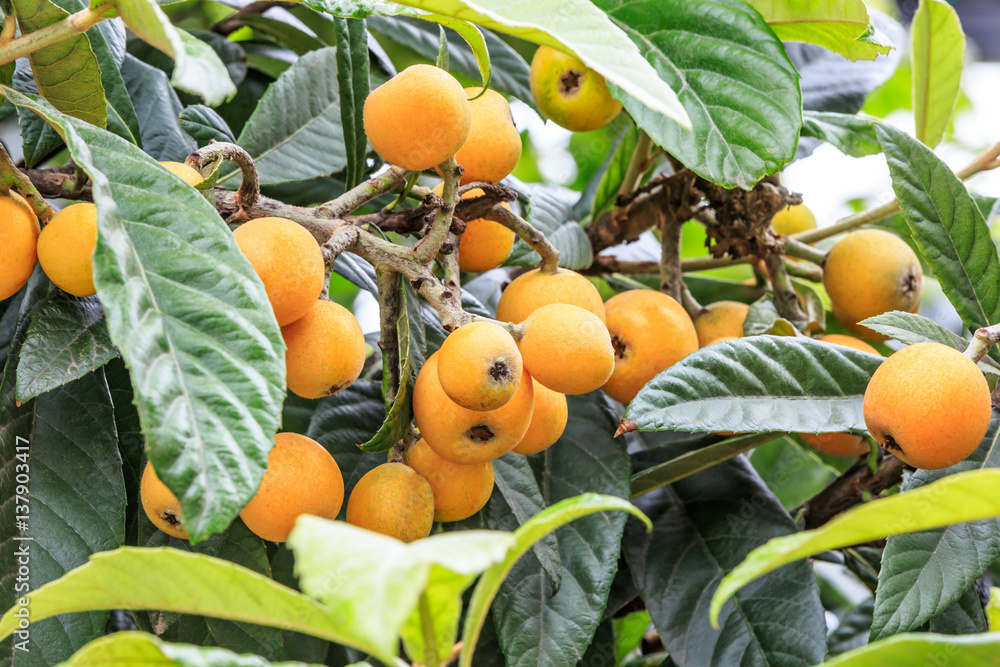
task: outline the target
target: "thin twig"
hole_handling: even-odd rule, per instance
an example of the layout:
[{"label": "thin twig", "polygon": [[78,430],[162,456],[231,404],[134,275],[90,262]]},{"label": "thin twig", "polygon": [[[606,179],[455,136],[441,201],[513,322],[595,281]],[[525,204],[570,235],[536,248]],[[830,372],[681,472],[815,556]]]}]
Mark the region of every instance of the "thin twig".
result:
[{"label": "thin twig", "polygon": [[771,281],[777,308],[780,315],[793,323],[804,323],[808,321],[808,317],[800,308],[798,296],[793,287],[786,272],[782,255],[774,254],[767,257],[765,261]]},{"label": "thin twig", "polygon": [[663,212],[663,222],[661,228],[661,245],[662,249],[660,267],[660,290],[680,302],[682,298],[682,282],[681,255],[680,251],[682,226],[666,208]]},{"label": "thin twig", "polygon": [[335,218],[341,218],[351,213],[370,201],[384,194],[393,190],[405,181],[407,172],[400,167],[392,167],[383,173],[373,177],[355,187],[333,200],[317,207],[317,211]]},{"label": "thin twig", "polygon": [[987,327],[983,327],[976,330],[964,354],[978,364],[988,353],[996,343],[1000,342],[1000,324]]},{"label": "thin twig", "polygon": [[210,164],[218,160],[228,160],[237,164],[241,170],[242,181],[237,193],[238,210],[227,218],[227,222],[235,223],[244,222],[250,219],[249,213],[253,209],[260,197],[259,177],[252,157],[243,148],[231,143],[213,141],[208,145],[193,152],[186,159],[187,164],[200,171],[205,165]]},{"label": "thin twig", "polygon": [[904,468],[904,463],[893,455],[883,455],[874,473],[865,460],[859,461],[823,490],[792,513],[803,520],[805,529],[813,529],[823,525],[840,513],[865,501],[867,496],[875,497],[900,482]]},{"label": "thin twig", "polygon": [[109,0],[97,6],[87,8],[72,14],[48,26],[13,39],[4,45],[0,47],[0,65],[12,62],[23,56],[26,56],[41,49],[62,41],[71,35],[84,33],[92,26],[110,17],[108,13],[114,9],[114,3]]},{"label": "thin twig", "polygon": [[0,142],[0,192],[7,194],[12,188],[22,195],[31,207],[43,225],[49,221],[56,212],[48,204],[29,178],[14,165],[5,147]]},{"label": "thin twig", "polygon": [[535,250],[542,257],[538,267],[542,273],[552,273],[559,267],[560,253],[540,231],[522,218],[505,207],[496,205],[482,217],[500,224],[508,228]]},{"label": "thin twig", "polygon": [[792,238],[785,238],[785,255],[806,260],[820,267],[824,267],[828,252],[802,242]]}]

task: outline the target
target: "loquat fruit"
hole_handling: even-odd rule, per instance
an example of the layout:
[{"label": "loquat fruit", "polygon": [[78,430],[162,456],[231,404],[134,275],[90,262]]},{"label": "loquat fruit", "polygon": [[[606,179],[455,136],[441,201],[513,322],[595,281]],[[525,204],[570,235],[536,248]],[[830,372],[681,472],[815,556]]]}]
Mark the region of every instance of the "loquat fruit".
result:
[{"label": "loquat fruit", "polygon": [[738,338],[743,336],[743,327],[749,308],[747,304],[725,300],[708,304],[694,322],[700,347],[705,347],[720,338],[725,337]]},{"label": "loquat fruit", "polygon": [[865,352],[882,356],[881,353],[867,342],[851,336],[840,334],[825,334],[827,335],[818,336],[818,340],[828,343],[849,347],[859,351]]},{"label": "loquat fruit", "polygon": [[304,398],[316,399],[336,393],[351,385],[359,376],[364,366],[366,349],[364,335],[360,326],[351,311],[334,302],[326,300],[316,300],[305,315],[282,328],[282,334],[286,347],[286,384],[291,391]]},{"label": "loquat fruit", "polygon": [[884,336],[857,324],[862,320],[895,310],[915,313],[920,303],[922,288],[922,269],[916,254],[901,238],[889,232],[878,229],[863,229],[848,234],[834,245],[828,254],[823,271],[823,283],[831,299],[835,316],[852,333],[871,340],[885,340]]},{"label": "loquat fruit", "polygon": [[522,140],[515,126],[509,105],[506,99],[496,91],[487,89],[481,96],[482,87],[464,88],[471,108],[471,127],[467,140],[455,156],[456,162],[464,168],[461,185],[478,181],[498,182],[507,177],[518,164],[522,150]]},{"label": "loquat fruit", "polygon": [[185,163],[173,161],[161,161],[160,164],[189,185],[193,187],[199,185],[204,179],[198,171],[189,165]]},{"label": "loquat fruit", "polygon": [[[501,265],[510,253],[515,240],[514,232],[501,224],[484,218],[467,221],[465,231],[461,234],[458,252],[459,266],[462,271],[475,272],[488,271]],[[462,194],[462,200],[481,196],[485,193],[479,188],[473,188]],[[439,183],[433,190],[440,197],[443,193],[443,183]],[[507,209],[511,207],[505,202],[500,205]]]},{"label": "loquat fruit", "polygon": [[607,327],[595,314],[576,306],[556,303],[544,306],[534,311],[524,322],[524,332],[518,343],[525,369],[536,380],[550,389],[563,394],[584,394],[602,387],[610,378],[615,368],[615,353]]},{"label": "loquat fruit", "polygon": [[440,356],[439,352],[429,357],[418,374],[414,387],[412,401],[414,418],[423,438],[438,455],[452,462],[467,465],[486,462],[499,457],[511,450],[524,437],[531,420],[534,396],[532,381],[523,369],[519,385],[513,397],[501,407],[487,411],[469,410],[452,401],[442,389],[438,365]]},{"label": "loquat fruit", "polygon": [[364,103],[363,116],[365,131],[374,149],[388,162],[408,170],[419,171],[431,168],[455,156],[465,143],[469,135],[472,121],[472,110],[461,84],[445,70],[427,64],[418,64],[407,68],[371,92]]},{"label": "loquat fruit", "polygon": [[0,301],[7,299],[20,290],[29,279],[37,262],[37,242],[41,231],[38,220],[31,206],[19,195],[11,189],[7,196],[0,196],[0,267],[4,267],[0,274]]},{"label": "loquat fruit", "polygon": [[57,212],[40,233],[37,246],[38,260],[49,279],[59,288],[72,295],[80,297],[90,296],[96,293],[93,275],[93,264],[92,257],[96,244],[98,231],[96,206],[92,203],[86,202],[71,205]]},{"label": "loquat fruit", "polygon": [[959,351],[940,343],[926,342],[909,346],[892,354],[876,370],[868,384],[864,397],[864,418],[869,431],[878,443],[905,462],[917,468],[938,469],[949,467],[967,458],[977,447],[987,432],[991,415],[990,391],[982,373],[974,362]]},{"label": "loquat fruit", "polygon": [[551,47],[542,45],[536,50],[531,63],[530,86],[535,102],[544,115],[557,124],[574,132],[590,131],[604,127],[621,112],[622,104],[612,97],[607,87],[604,77],[586,66],[580,59]]},{"label": "loquat fruit", "polygon": [[474,515],[484,506],[491,496],[494,485],[494,476],[492,463],[488,461],[483,463],[467,465],[457,464],[441,457],[431,449],[424,439],[420,439],[405,452],[404,461],[428,482],[433,492],[434,504],[434,521],[443,522],[459,521]]},{"label": "loquat fruit", "polygon": [[446,338],[437,355],[437,370],[441,386],[446,395],[461,407],[478,411],[494,410],[506,404],[516,393],[522,377],[522,359],[516,343],[510,333],[498,325],[482,320],[461,326]]},{"label": "loquat fruit", "polygon": [[142,474],[140,484],[140,500],[146,514],[152,523],[160,530],[172,536],[187,540],[189,536],[182,523],[180,503],[177,498],[157,476],[151,464],[147,462]]},{"label": "loquat fruit", "polygon": [[348,500],[346,515],[347,523],[395,538],[408,543],[428,536],[433,526],[435,510],[433,491],[429,483],[410,466],[396,462],[390,462],[378,466],[363,476],[355,486]]},{"label": "loquat fruit", "polygon": [[234,231],[235,241],[254,269],[264,286],[279,326],[290,324],[307,313],[321,294],[325,275],[324,261],[319,245],[313,236],[301,226],[288,219],[276,217],[263,217],[246,222]]},{"label": "loquat fruit", "polygon": [[532,377],[534,396],[532,417],[527,431],[519,443],[514,447],[513,451],[519,454],[528,455],[543,451],[552,445],[562,436],[568,421],[568,411],[567,400],[565,396],[546,387]]},{"label": "loquat fruit", "polygon": [[268,465],[256,494],[240,513],[240,517],[252,532],[263,539],[274,542],[285,542],[299,516],[307,514],[333,520],[339,514],[344,498],[344,483],[340,468],[330,453],[319,443],[303,435],[285,432],[276,434],[274,446],[268,456]]},{"label": "loquat fruit", "polygon": [[790,235],[816,228],[816,219],[810,209],[804,204],[791,205],[778,211],[772,218],[771,225],[773,230],[778,234],[784,236]]},{"label": "loquat fruit", "polygon": [[587,310],[595,315],[603,322],[605,318],[604,303],[597,288],[583,276],[571,270],[561,268],[552,273],[543,273],[539,268],[529,271],[515,278],[502,292],[497,309],[497,320],[519,324],[540,307],[555,303],[570,304]]},{"label": "loquat fruit", "polygon": [[603,387],[604,392],[617,401],[628,404],[645,384],[657,374],[698,349],[699,343],[695,327],[684,308],[671,296],[655,290],[637,289],[619,293],[609,299],[605,304],[607,326],[615,353],[614,372]]}]

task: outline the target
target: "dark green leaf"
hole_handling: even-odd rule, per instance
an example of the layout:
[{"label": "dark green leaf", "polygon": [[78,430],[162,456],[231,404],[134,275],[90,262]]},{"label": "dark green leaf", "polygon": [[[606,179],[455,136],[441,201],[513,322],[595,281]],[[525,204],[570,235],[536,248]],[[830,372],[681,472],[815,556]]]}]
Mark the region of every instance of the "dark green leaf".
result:
[{"label": "dark green leaf", "polygon": [[126,54],[121,71],[140,124],[141,147],[156,160],[184,161],[188,154],[197,149],[197,144],[182,131],[178,121],[182,106],[167,77],[161,70],[144,63],[130,54]]},{"label": "dark green leaf", "polygon": [[[587,268],[593,261],[593,250],[585,232],[576,219],[571,206],[560,199],[555,192],[541,185],[531,186],[528,192],[530,201],[526,218],[533,226],[543,232],[546,237],[560,252],[560,266],[572,269]],[[521,239],[517,239],[511,252],[504,264],[506,266],[532,266],[540,263],[540,256]]]},{"label": "dark green leaf", "polygon": [[[625,514],[619,512],[592,515],[575,521],[556,531],[562,568],[561,586],[555,595],[547,597],[551,584],[533,552],[527,553],[511,570],[493,604],[493,612],[499,639],[509,667],[574,664],[582,657],[599,623],[615,572]],[[548,505],[584,492],[596,492],[625,498],[628,493],[628,458],[623,446],[612,438],[616,420],[609,402],[600,391],[586,395],[569,397],[569,422],[562,438],[535,460],[547,482],[543,494]]]},{"label": "dark green leaf", "polygon": [[252,13],[241,18],[242,23],[252,28],[255,34],[266,38],[292,51],[301,57],[312,51],[323,48],[323,43],[308,33],[303,31],[287,22]]},{"label": "dark green leaf", "polygon": [[[75,33],[30,54],[29,58],[39,91],[51,104],[61,111],[102,128],[107,125],[107,111],[100,66],[86,34]],[[29,34],[58,22],[69,16],[69,12],[49,0],[12,0],[22,34]]]},{"label": "dark green leaf", "polygon": [[756,336],[771,333],[777,321],[781,318],[776,306],[773,295],[769,294],[751,304],[743,326],[745,336]]},{"label": "dark green leaf", "polygon": [[979,584],[978,582],[962,594],[958,601],[930,620],[928,627],[929,632],[952,635],[970,635],[988,632],[987,620],[982,601],[978,591]]},{"label": "dark green leaf", "polygon": [[887,158],[894,189],[912,238],[925,261],[930,265],[944,292],[970,330],[1000,321],[1000,258],[983,215],[961,181],[947,165],[928,148],[912,137],[887,124],[880,124],[875,128]]},{"label": "dark green leaf", "polygon": [[[629,521],[622,548],[643,599],[667,651],[678,665],[720,666],[756,664],[809,667],[822,662],[826,650],[825,623],[814,574],[807,563],[800,562],[767,575],[739,593],[735,604],[727,604],[720,618],[720,630],[714,630],[709,623],[708,604],[723,575],[743,560],[750,551],[775,536],[795,533],[795,524],[745,460],[731,460],[676,483],[638,504],[655,523],[650,535],[639,522]],[[643,435],[643,439],[654,444],[659,435]]]},{"label": "dark green leaf", "polygon": [[179,116],[179,122],[181,129],[191,137],[200,145],[206,145],[213,140],[221,142],[235,143],[235,138],[225,120],[212,109],[203,105],[193,105],[183,109]]},{"label": "dark green leaf", "polygon": [[754,336],[702,348],[661,373],[643,387],[628,408],[625,418],[636,422],[640,430],[730,431],[739,433],[781,431],[816,433],[866,430],[861,407],[867,383],[882,357],[839,346],[834,346],[810,339],[773,336]]},{"label": "dark green leaf", "polygon": [[99,235],[94,257],[95,281],[107,314],[109,331],[130,370],[149,455],[164,482],[180,499],[187,529],[195,542],[225,528],[254,494],[262,476],[278,425],[284,392],[283,343],[261,283],[215,210],[199,193],[178,179],[164,178],[166,170],[123,139],[67,117],[44,103],[4,88],[7,98],[40,114],[61,131],[76,163],[90,175],[98,215]]},{"label": "dark green leaf", "polygon": [[755,449],[750,457],[750,462],[760,477],[785,508],[791,511],[820,492],[836,478],[836,472],[827,466],[809,449],[800,446],[789,438],[777,438]]},{"label": "dark green leaf", "polygon": [[344,390],[321,400],[308,429],[307,435],[323,445],[336,460],[344,477],[345,489],[345,498],[349,497],[351,490],[363,475],[385,460],[384,456],[366,455],[359,446],[373,437],[385,419],[385,410],[380,383],[366,380],[359,380]]},{"label": "dark green leaf", "polygon": [[120,357],[111,361],[104,369],[114,408],[116,428],[118,436],[118,445],[123,464],[123,469],[127,501],[125,517],[126,525],[126,544],[134,546],[138,544],[139,487],[144,459],[144,451],[145,439],[141,432],[138,412],[133,403],[134,395],[128,371]]},{"label": "dark green leaf", "polygon": [[337,45],[337,72],[341,105],[341,121],[347,161],[345,178],[347,188],[352,188],[363,180],[366,169],[367,139],[364,129],[362,110],[369,91],[369,74],[368,35],[364,19],[354,19],[334,18]]},{"label": "dark green leaf", "polygon": [[867,598],[854,607],[839,615],[839,623],[835,630],[829,633],[827,639],[828,655],[837,655],[866,645],[872,620],[873,602],[871,598]]},{"label": "dark green leaf", "polygon": [[[386,419],[373,438],[360,446],[362,450],[368,452],[383,452],[389,450],[402,438],[412,423],[412,394],[415,372],[411,363],[412,338],[410,328],[411,318],[419,318],[419,313],[411,313],[403,277],[399,274],[394,274],[395,294],[388,306],[397,312],[394,335],[382,339],[383,347],[388,343],[396,346],[395,354],[384,349],[382,392],[385,401]],[[388,363],[397,364],[393,372],[389,372]]]},{"label": "dark green leaf", "polygon": [[641,132],[638,128],[630,124],[620,138],[609,158],[606,168],[604,169],[596,190],[591,210],[591,220],[597,220],[599,216],[613,207],[636,149]]},{"label": "dark green leaf", "polygon": [[803,126],[801,136],[815,138],[829,143],[843,153],[856,158],[880,153],[882,149],[874,130],[873,119],[855,115],[827,112],[805,111],[803,115]]},{"label": "dark green leaf", "polygon": [[[62,138],[43,120],[29,111],[17,108],[18,120],[22,141],[23,153],[26,167],[33,167],[59,149],[63,143]],[[17,61],[11,85],[20,92],[32,94],[38,94],[37,86],[32,75],[27,58],[22,58]]]},{"label": "dark green leaf", "polygon": [[[1000,518],[971,523],[951,525],[942,528],[888,537],[883,555],[875,602],[871,641],[916,629],[960,600],[962,596],[1000,555]],[[994,412],[989,431],[977,450],[963,462],[942,470],[919,470],[909,477],[902,492],[918,488],[957,472],[987,468],[1000,467],[1000,417]]]},{"label": "dark green leaf", "polygon": [[68,295],[60,290],[55,290],[48,297],[33,317],[20,353],[20,362],[17,369],[18,399],[24,401],[78,379],[105,364],[117,355],[108,332],[103,309],[96,297],[80,299]]},{"label": "dark green leaf", "polygon": [[[323,48],[305,55],[268,88],[240,135],[237,143],[251,154],[255,161],[263,185],[305,180],[334,173],[346,167],[346,160],[337,81],[337,57],[335,48]],[[239,174],[237,170],[220,176],[220,184]]]},{"label": "dark green leaf", "polygon": [[715,0],[709,12],[700,4],[681,0],[598,0],[598,4],[627,32],[659,74],[677,93],[694,127],[692,132],[619,91],[614,92],[642,130],[694,172],[725,187],[751,187],[764,176],[775,173],[794,158],[801,124],[801,99],[797,73],[786,55],[782,44],[757,12],[740,0]]}]

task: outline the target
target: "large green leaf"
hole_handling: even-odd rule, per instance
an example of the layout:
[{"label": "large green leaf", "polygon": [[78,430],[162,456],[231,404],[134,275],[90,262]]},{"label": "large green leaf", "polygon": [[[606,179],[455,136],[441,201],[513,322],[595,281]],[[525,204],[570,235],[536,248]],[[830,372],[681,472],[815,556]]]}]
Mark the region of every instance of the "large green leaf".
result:
[{"label": "large green leaf", "polygon": [[[489,568],[483,575],[476,587],[471,598],[462,637],[463,641],[460,663],[461,667],[470,667],[479,636],[487,617],[491,604],[501,590],[503,582],[516,575],[514,568],[537,541],[547,534],[581,518],[596,513],[601,513],[600,517],[607,518],[610,511],[625,511],[642,520],[649,529],[650,521],[639,509],[618,497],[589,493],[567,498],[536,515],[512,534],[517,539],[502,561]],[[536,650],[527,656],[505,650],[508,665],[522,663],[539,665],[552,664],[553,657],[547,656],[545,650]],[[572,662],[568,659],[554,664],[573,664],[585,650],[581,646],[580,651]],[[548,636],[549,641],[559,641],[563,639],[557,636]],[[549,631],[554,633],[557,628],[553,626]],[[563,619],[568,620],[574,617],[568,616]]]},{"label": "large green leaf", "polygon": [[[931,530],[889,537],[883,555],[871,629],[871,641],[916,629],[960,600],[963,595],[1000,555],[1000,518],[969,524],[957,524]],[[1000,467],[1000,417],[994,413],[990,428],[977,450],[961,463],[943,470],[918,470],[907,481],[902,490],[907,493],[955,473],[971,470]]]},{"label": "large green leaf", "polygon": [[694,128],[689,132],[669,118],[643,105],[629,90],[617,94],[638,125],[660,145],[696,173],[723,186],[750,188],[765,175],[776,173],[794,158],[802,119],[798,75],[780,42],[758,13],[741,0],[713,0],[708,4],[677,0],[598,0],[597,4],[627,31],[659,74],[677,92]]},{"label": "large green leaf", "polygon": [[366,169],[367,139],[364,129],[362,110],[370,87],[368,44],[368,34],[364,19],[351,19],[335,18],[337,73],[340,97],[341,127],[343,133],[347,160],[346,187],[352,188],[363,180]]},{"label": "large green leaf", "polygon": [[98,214],[99,236],[94,258],[97,292],[106,310],[110,335],[129,367],[147,443],[147,453],[167,486],[180,498],[185,526],[195,542],[225,528],[254,494],[267,463],[284,396],[284,345],[263,287],[215,210],[198,192],[178,179],[166,177],[167,171],[133,145],[116,136],[71,119],[43,103],[5,87],[4,94],[15,103],[39,113],[61,132],[76,163],[90,175]]},{"label": "large green leaf", "polygon": [[960,84],[965,58],[965,36],[957,12],[948,4],[939,0],[921,0],[912,22],[911,37],[912,105],[915,117],[917,138],[929,147],[935,147],[943,138],[960,93]]},{"label": "large green leaf", "polygon": [[[202,97],[209,106],[216,106],[234,97],[237,91],[224,65],[217,54],[208,44],[173,26],[169,19],[154,0],[114,0],[115,7],[125,23],[138,37],[174,59],[175,63],[170,82],[180,90]],[[92,7],[99,0],[91,0]]]},{"label": "large green leaf", "polygon": [[[74,33],[57,42],[30,54],[29,58],[39,91],[51,104],[61,111],[102,128],[107,125],[107,108],[100,67],[87,35],[82,33]],[[22,34],[29,34],[65,19],[70,13],[49,0],[11,0]]]},{"label": "large green leaf", "polygon": [[880,153],[882,149],[875,132],[873,119],[857,115],[828,112],[804,111],[801,137],[811,137],[829,143],[843,153],[856,158]]},{"label": "large green leaf", "polygon": [[[25,166],[31,168],[36,166],[45,159],[49,157],[64,144],[62,139],[56,131],[35,114],[21,108],[17,108],[18,122],[22,140],[22,146]],[[17,61],[11,84],[13,88],[23,93],[38,94],[37,85],[31,72],[27,58],[22,58]]]},{"label": "large green leaf", "polygon": [[183,107],[163,71],[145,63],[127,53],[120,70],[140,125],[140,144],[145,152],[155,159],[182,162],[198,145],[181,129],[178,118]]},{"label": "large green leaf", "polygon": [[[106,609],[154,609],[196,614],[241,621],[303,632],[367,651],[389,661],[395,652],[381,652],[381,648],[367,643],[364,637],[350,635],[333,622],[333,612],[321,604],[264,576],[224,560],[167,548],[124,548],[94,554],[87,563],[33,592],[29,608],[33,622],[59,614]],[[15,609],[10,609],[0,620],[0,639],[9,636],[16,626]]]},{"label": "large green leaf", "polygon": [[876,130],[888,162],[894,190],[913,239],[924,260],[930,265],[945,294],[955,307],[967,327],[972,330],[1000,321],[1000,258],[983,215],[961,181],[944,162],[928,148],[909,135],[887,124],[878,124]]},{"label": "large green leaf", "polygon": [[[87,33],[101,69],[101,76],[107,103],[107,128],[133,143],[139,144],[140,130],[139,122],[120,71],[125,54],[126,30],[123,22],[119,19],[111,19],[99,23]],[[86,0],[54,0],[66,9],[76,10],[87,6]]]},{"label": "large green leaf", "polygon": [[82,299],[73,297],[60,290],[53,290],[32,319],[20,355],[20,362],[17,368],[18,399],[24,401],[77,379],[104,365],[117,355],[108,332],[103,309],[95,296]]},{"label": "large green leaf", "polygon": [[915,633],[898,635],[846,653],[824,663],[824,667],[924,667],[934,663],[929,660],[937,660],[940,664],[963,665],[979,667],[995,667],[1000,664],[1000,634],[993,633],[962,636],[953,636],[925,633]]},{"label": "large green leaf", "polygon": [[441,22],[441,17],[449,17],[454,21],[443,23],[459,31],[460,26],[455,23],[469,21],[489,29],[575,53],[584,63],[643,104],[654,114],[666,116],[682,127],[689,127],[691,123],[675,92],[656,73],[623,31],[617,28],[604,13],[587,0],[540,0],[528,3],[516,0],[405,0],[399,3],[376,0],[309,0],[308,4],[317,9],[344,16],[367,16],[373,13],[392,15],[402,14],[415,15],[399,5],[432,12],[431,16],[415,14],[420,18]]},{"label": "large green leaf", "polygon": [[[445,657],[454,642],[461,605],[460,595],[475,577],[492,565],[503,561],[515,544],[515,535],[499,531],[460,531],[435,535],[409,544],[346,523],[305,516],[299,519],[287,542],[296,556],[296,572],[303,590],[326,605],[331,610],[333,622],[340,630],[378,649],[378,655],[393,654],[401,633],[409,646],[416,646],[426,651],[427,647],[417,639],[421,621],[433,625],[435,636],[442,627],[451,638],[443,644]],[[420,605],[432,605],[439,613],[421,619]],[[423,655],[413,657],[423,662]]]},{"label": "large green leaf", "polygon": [[[554,191],[537,184],[528,190],[529,202],[527,220],[545,235],[548,241],[560,251],[560,266],[573,269],[587,268],[593,261],[593,250],[584,230],[575,218],[571,206],[558,198]],[[514,246],[504,264],[506,266],[536,266],[541,260],[540,256],[523,240],[517,239]]]},{"label": "large green leaf", "polygon": [[878,356],[805,338],[773,336],[755,336],[721,343],[699,350],[662,372],[642,388],[625,413],[625,419],[634,421],[640,430],[663,430],[757,432],[782,431],[817,433],[865,430],[862,408],[862,398],[869,379],[883,359]]},{"label": "large green leaf", "polygon": [[746,559],[727,575],[713,596],[711,614],[714,621],[726,600],[742,587],[781,566],[821,552],[892,536],[956,524],[1000,517],[1000,499],[995,492],[996,485],[1000,483],[1000,469],[985,469],[954,474],[933,482],[921,488],[869,502],[845,512],[820,528],[773,539],[749,554]]},{"label": "large green leaf", "polygon": [[[306,54],[270,86],[236,141],[254,158],[262,185],[299,181],[328,175],[343,169],[347,163],[337,78],[338,66],[336,48],[328,47]],[[239,174],[239,169],[221,175],[218,182],[222,183]]]},{"label": "large green leaf", "polygon": [[749,4],[757,9],[781,40],[816,44],[852,60],[864,59],[873,61],[878,55],[887,53],[893,46],[871,23],[864,0],[824,0],[820,2],[809,0],[748,0]]},{"label": "large green leaf", "polygon": [[979,583],[978,581],[959,595],[958,601],[945,609],[927,623],[926,627],[929,632],[950,635],[966,635],[987,632],[987,619],[982,600],[979,593]]},{"label": "large green leaf", "polygon": [[[492,606],[498,637],[510,667],[574,664],[582,656],[601,620],[610,587],[616,570],[625,515],[616,512],[597,514],[565,526],[556,532],[562,571],[557,592],[552,594],[553,584],[534,552],[526,554],[514,564]],[[627,499],[629,466],[624,444],[611,438],[616,422],[615,410],[601,391],[585,395],[568,397],[569,419],[565,432],[553,446],[531,459],[537,475],[544,480],[543,497],[548,506],[589,491]],[[544,512],[522,526],[534,526]]]},{"label": "large green leaf", "polygon": [[165,642],[154,635],[141,632],[118,632],[91,642],[75,654],[63,667],[92,667],[99,664],[156,665],[175,665],[179,667],[269,667],[311,667],[302,662],[270,662],[256,655],[242,655],[223,649]]},{"label": "large green leaf", "polygon": [[[809,667],[822,661],[826,647],[826,626],[815,575],[806,562],[771,573],[738,593],[735,604],[726,606],[720,619],[721,631],[713,630],[707,614],[709,599],[724,575],[752,550],[774,537],[794,534],[796,528],[792,519],[744,458],[727,461],[676,483],[655,496],[649,496],[638,505],[653,521],[653,532],[647,535],[640,522],[629,521],[622,547],[634,579],[667,652],[678,665],[730,666],[755,664]],[[662,437],[658,434],[641,435],[647,446],[655,446]],[[673,447],[677,455],[684,449]]]},{"label": "large green leaf", "polygon": [[181,129],[201,145],[206,145],[212,140],[231,143],[235,143],[236,139],[228,125],[222,117],[212,109],[203,105],[192,105],[183,109],[179,115],[179,122]]}]

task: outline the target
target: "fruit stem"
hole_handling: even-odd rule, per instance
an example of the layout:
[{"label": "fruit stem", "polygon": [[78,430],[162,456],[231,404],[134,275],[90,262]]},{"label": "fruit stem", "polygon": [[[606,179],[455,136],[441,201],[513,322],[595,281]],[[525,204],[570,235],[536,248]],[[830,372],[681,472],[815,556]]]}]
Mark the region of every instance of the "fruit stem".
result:
[{"label": "fruit stem", "polygon": [[964,354],[977,363],[981,361],[995,344],[1000,341],[1000,324],[987,327],[982,327],[976,330]]},{"label": "fruit stem", "polygon": [[13,15],[4,17],[4,21],[2,31],[0,31],[0,48],[6,47],[16,36],[16,21]]},{"label": "fruit stem", "polygon": [[793,277],[799,278],[813,282],[821,282],[823,275],[822,270],[818,266],[800,263],[794,263],[786,260],[784,264],[786,272]]},{"label": "fruit stem", "polygon": [[13,39],[0,46],[0,65],[12,62],[19,58],[64,40],[71,35],[84,33],[92,26],[110,17],[107,13],[114,9],[114,2],[108,1],[94,7],[89,7],[66,17],[48,26]]},{"label": "fruit stem", "polygon": [[822,268],[825,264],[828,252],[814,247],[790,237],[784,238],[785,246],[785,255],[802,259],[813,263]]},{"label": "fruit stem", "polygon": [[234,144],[225,142],[217,142],[213,140],[210,144],[190,154],[185,161],[188,165],[200,171],[205,165],[222,160],[228,160],[237,164],[242,174],[242,181],[236,196],[238,208],[226,221],[230,223],[244,222],[250,219],[250,214],[260,197],[259,177],[253,159],[245,150]]},{"label": "fruit stem", "polygon": [[[19,169],[13,163],[5,147],[0,142],[0,193],[7,195],[12,188],[22,195],[31,206],[43,226],[48,222],[55,213],[52,208],[39,193],[30,179]],[[13,20],[8,16],[8,22]]]},{"label": "fruit stem", "polygon": [[444,183],[442,195],[445,205],[437,210],[427,234],[412,248],[412,255],[419,262],[426,265],[431,263],[438,254],[448,235],[451,225],[457,199],[459,182],[463,171],[454,158],[450,158],[438,166],[444,177]]},{"label": "fruit stem", "polygon": [[525,220],[508,209],[497,205],[485,214],[485,218],[498,223],[508,228],[535,250],[541,257],[539,268],[541,273],[554,273],[558,268],[561,254],[541,232]]},{"label": "fruit stem", "polygon": [[[885,204],[845,217],[832,226],[798,233],[790,237],[804,243],[813,243],[842,233],[863,225],[876,222],[892,216],[900,211],[898,200],[894,198]],[[955,174],[964,181],[983,171],[988,171],[1000,167],[1000,141],[978,156],[964,168]]]},{"label": "fruit stem", "polygon": [[808,317],[800,308],[798,296],[792,285],[785,268],[782,254],[772,254],[767,257],[765,261],[770,278],[778,311],[780,315],[795,324],[808,323]]},{"label": "fruit stem", "polygon": [[398,167],[392,167],[381,174],[375,176],[353,188],[337,198],[315,208],[317,212],[333,218],[342,218],[374,199],[394,189],[406,181],[406,171]]},{"label": "fruit stem", "polygon": [[682,226],[673,215],[668,206],[662,210],[661,239],[661,258],[659,270],[660,276],[660,290],[673,298],[680,304],[682,297],[682,273],[680,251]]}]

